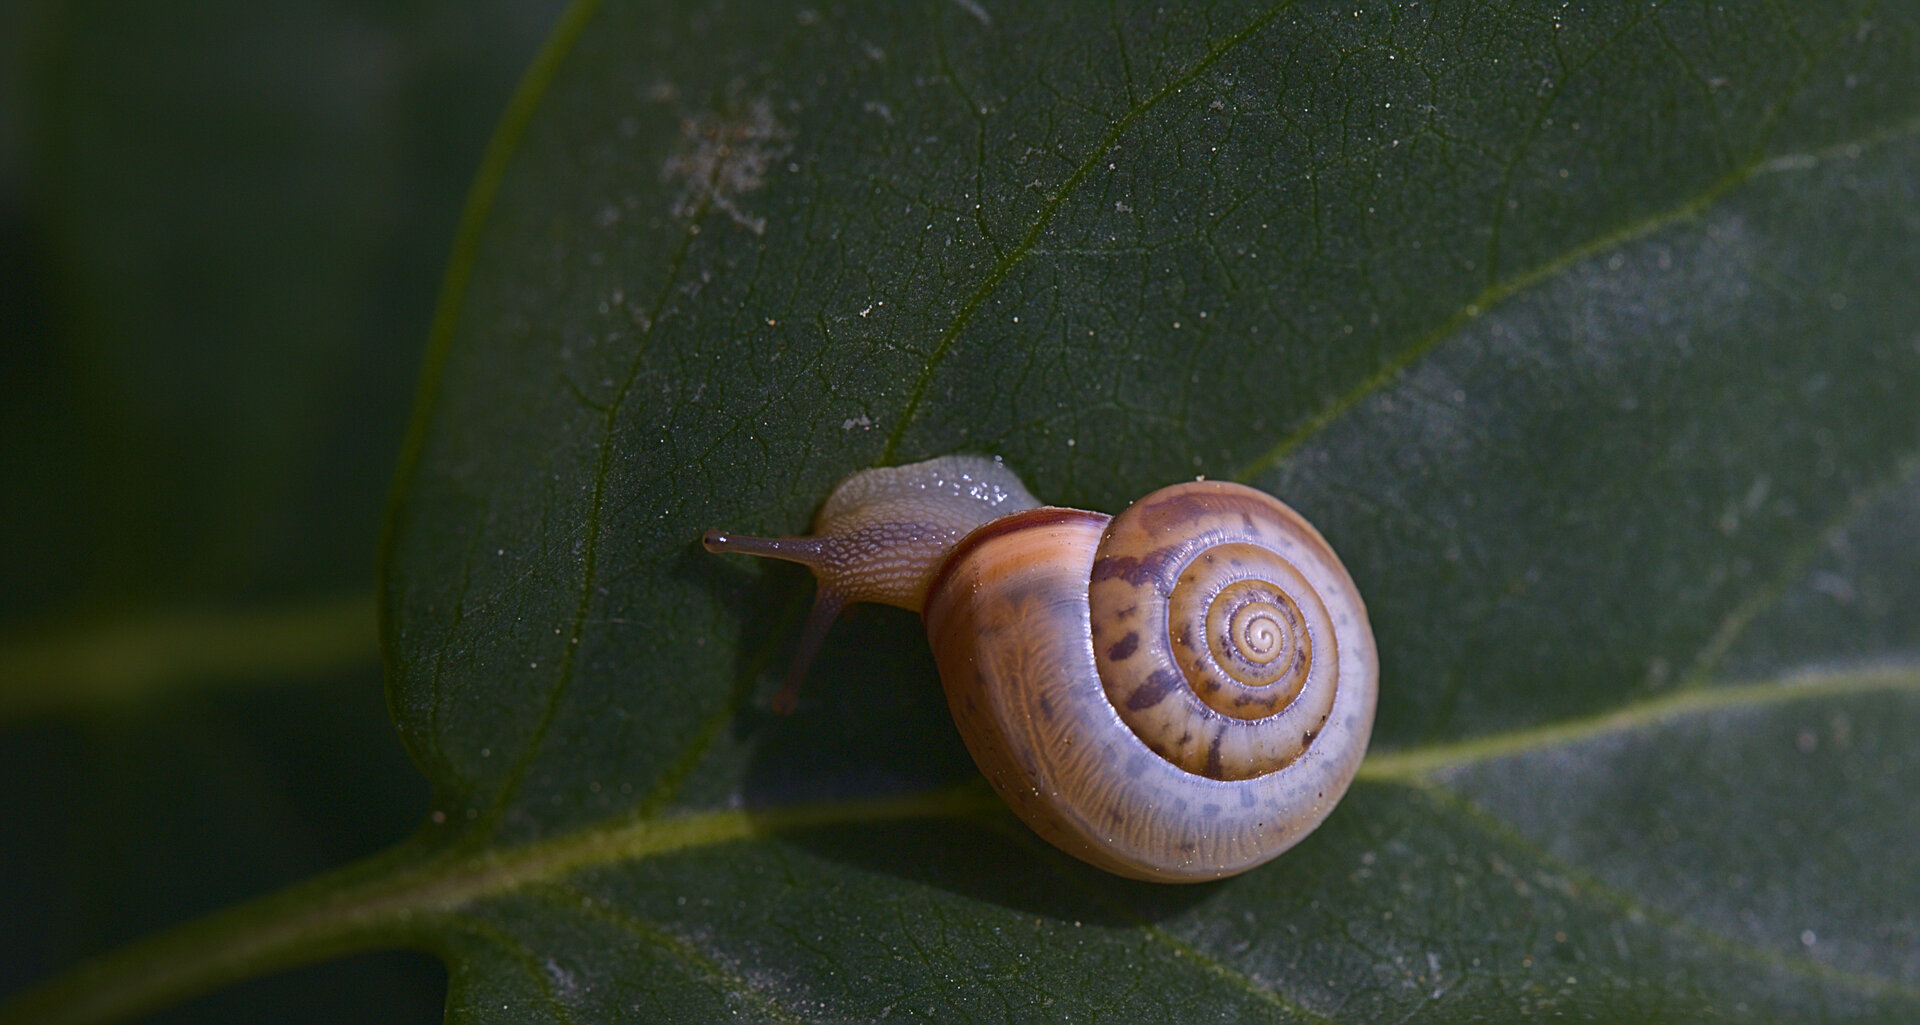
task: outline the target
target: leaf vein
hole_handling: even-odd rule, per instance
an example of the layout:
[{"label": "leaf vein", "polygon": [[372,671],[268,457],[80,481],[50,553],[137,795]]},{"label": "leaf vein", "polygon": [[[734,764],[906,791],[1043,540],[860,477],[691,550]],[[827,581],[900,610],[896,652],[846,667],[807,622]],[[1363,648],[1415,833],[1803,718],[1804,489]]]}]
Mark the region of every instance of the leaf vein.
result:
[{"label": "leaf vein", "polygon": [[610,902],[596,898],[583,890],[561,883],[549,883],[538,887],[571,911],[581,911],[629,934],[696,970],[733,997],[755,1005],[770,1018],[782,1022],[798,1023],[804,1021],[743,977],[655,923],[615,908]]},{"label": "leaf vein", "polygon": [[1708,637],[1694,657],[1691,670],[1680,685],[1683,689],[1707,685],[1712,672],[1755,619],[1779,602],[1820,553],[1844,533],[1879,499],[1911,480],[1920,469],[1920,443],[1905,455],[1895,460],[1890,471],[1879,480],[1855,493],[1836,514],[1810,533],[1805,540],[1788,551],[1778,570],[1724,616],[1719,627]]},{"label": "leaf vein", "polygon": [[[1595,236],[1501,282],[1488,286],[1427,332],[1420,334],[1401,350],[1388,356],[1376,370],[1305,418],[1265,452],[1248,461],[1231,474],[1233,481],[1248,482],[1269,470],[1361,402],[1396,381],[1415,364],[1503,302],[1575,264],[1704,213],[1727,194],[1758,174],[1782,169],[1779,158],[1756,157],[1729,172],[1694,195],[1662,211]],[[1872,131],[1821,150],[1821,154],[1855,155],[1862,149],[1895,141],[1920,132],[1920,117]]]},{"label": "leaf vein", "polygon": [[1458,741],[1407,748],[1367,757],[1358,778],[1372,781],[1410,783],[1440,772],[1555,745],[1575,743],[1684,716],[1768,706],[1787,702],[1875,693],[1920,693],[1920,665],[1905,662],[1860,669],[1810,673],[1795,677],[1672,691],[1659,697],[1633,703],[1610,712]]},{"label": "leaf vein", "polygon": [[457,929],[494,945],[530,979],[560,1021],[571,1023],[574,1019],[572,1011],[554,987],[552,977],[530,948],[509,931],[470,915],[448,915],[446,920]]},{"label": "leaf vein", "polygon": [[1920,1002],[1920,990],[1875,974],[1845,970],[1805,957],[1786,956],[1688,920],[1660,906],[1646,903],[1643,898],[1606,882],[1583,867],[1557,855],[1497,815],[1463,795],[1431,780],[1399,781],[1408,788],[1426,794],[1442,808],[1452,812],[1485,835],[1533,859],[1550,873],[1573,884],[1559,891],[1571,899],[1584,899],[1632,916],[1639,916],[1687,939],[1732,957],[1778,970],[1864,992],[1897,996]]},{"label": "leaf vein", "polygon": [[961,333],[1000,284],[1033,252],[1039,239],[1060,208],[1125,133],[1168,96],[1174,95],[1293,6],[1293,0],[1284,0],[1213,47],[1187,71],[1174,78],[1115,120],[1107,132],[1043,203],[1032,224],[1012,248],[1000,254],[983,279],[967,297],[940,336],[911,387],[877,461],[882,466],[896,460],[907,429],[913,423],[933,379]]}]

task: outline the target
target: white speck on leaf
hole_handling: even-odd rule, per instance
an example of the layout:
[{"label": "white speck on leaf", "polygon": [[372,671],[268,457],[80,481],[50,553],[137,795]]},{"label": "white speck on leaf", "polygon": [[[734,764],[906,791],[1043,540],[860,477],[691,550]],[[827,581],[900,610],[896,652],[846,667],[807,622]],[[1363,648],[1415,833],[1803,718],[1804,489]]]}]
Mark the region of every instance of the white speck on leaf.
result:
[{"label": "white speck on leaf", "polygon": [[956,5],[966,12],[974,17],[984,26],[990,27],[992,23],[991,17],[982,5],[975,0],[955,0]]},{"label": "white speck on leaf", "polygon": [[554,988],[563,999],[572,1000],[576,994],[577,986],[575,976],[564,968],[555,959],[549,958],[544,963],[544,967],[553,984]]}]

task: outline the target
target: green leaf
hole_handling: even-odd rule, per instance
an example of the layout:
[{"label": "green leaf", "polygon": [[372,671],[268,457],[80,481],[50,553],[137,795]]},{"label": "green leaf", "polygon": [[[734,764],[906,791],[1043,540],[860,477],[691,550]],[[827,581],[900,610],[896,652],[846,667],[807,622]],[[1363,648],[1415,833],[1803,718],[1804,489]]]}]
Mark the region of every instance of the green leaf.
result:
[{"label": "green leaf", "polygon": [[[448,958],[452,1021],[1269,1020],[1908,1021],[1920,1014],[1920,755],[1920,458],[1920,6],[1888,3],[1757,9],[1162,5],[1146,13],[1061,3],[1025,18],[968,1],[793,10],[607,3],[576,6],[509,113],[458,251],[389,525],[384,596],[391,702],[404,739],[437,788],[433,821],[413,848],[134,950],[70,985],[143,975],[144,1001],[320,951],[408,941]],[[1152,487],[1198,474],[1246,479],[1298,506],[1339,549],[1368,600],[1384,667],[1373,758],[1328,824],[1280,861],[1223,883],[1169,888],[1113,879],[1050,850],[998,808],[965,759],[912,616],[866,609],[836,629],[799,716],[764,711],[809,589],[802,574],[708,557],[694,543],[704,527],[797,531],[835,480],[857,468],[956,451],[999,453],[1047,500],[1113,511]]]},{"label": "green leaf", "polygon": [[[383,696],[372,555],[446,251],[474,168],[501,107],[560,7],[551,0],[479,5],[463,0],[148,3],[25,2],[0,5],[0,477],[8,485],[0,516],[0,775],[11,782],[0,806],[0,999],[103,949],[387,847],[418,826],[429,791],[397,743]],[[420,1021],[444,1003],[444,971],[425,955],[383,953],[255,984],[179,1010],[176,1022]]]}]

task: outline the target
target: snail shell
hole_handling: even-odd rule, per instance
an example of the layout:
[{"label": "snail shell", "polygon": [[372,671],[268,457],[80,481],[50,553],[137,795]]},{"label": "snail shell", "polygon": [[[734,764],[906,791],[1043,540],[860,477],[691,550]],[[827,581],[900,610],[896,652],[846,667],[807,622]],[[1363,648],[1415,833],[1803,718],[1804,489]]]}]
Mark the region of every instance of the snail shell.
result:
[{"label": "snail shell", "polygon": [[973,758],[999,794],[1041,837],[1074,856],[1119,875],[1158,881],[1202,881],[1242,872],[1285,851],[1323,821],[1349,786],[1364,755],[1376,703],[1377,657],[1367,614],[1350,577],[1320,534],[1288,506],[1255,489],[1224,482],[1190,482],[1156,490],[1114,516],[1040,505],[1000,462],[975,457],[946,457],[908,466],[864,471],[845,480],[826,501],[810,537],[768,539],[709,532],[706,547],[798,561],[814,568],[821,590],[779,705],[790,707],[794,688],[835,615],[849,601],[882,601],[922,612],[952,713]]}]

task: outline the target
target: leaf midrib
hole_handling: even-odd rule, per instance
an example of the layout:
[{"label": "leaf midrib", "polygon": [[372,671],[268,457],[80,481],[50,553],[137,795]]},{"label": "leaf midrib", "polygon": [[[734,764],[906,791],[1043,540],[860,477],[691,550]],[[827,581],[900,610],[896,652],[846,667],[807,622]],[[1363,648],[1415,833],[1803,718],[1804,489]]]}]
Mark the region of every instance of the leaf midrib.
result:
[{"label": "leaf midrib", "polygon": [[[895,797],[645,818],[633,815],[514,848],[421,855],[394,851],[151,938],[57,977],[0,1008],[0,1021],[42,1021],[61,1011],[72,1021],[101,1021],[301,960],[302,952],[340,953],[412,943],[437,947],[474,903],[528,889],[561,884],[581,871],[766,836],[813,829],[914,819],[1001,820],[1003,807],[989,789],[977,782],[960,788]],[[1435,745],[1370,756],[1360,771],[1359,781],[1434,790],[1433,775],[1484,761],[1583,741],[1693,715],[1876,693],[1920,695],[1920,664],[1904,664],[1688,690],[1603,715],[1446,745]],[[1719,937],[1726,950],[1772,966],[1798,968],[1843,986],[1920,997],[1896,980],[1814,964],[1808,968],[1733,938]],[[1220,963],[1207,971],[1240,976]]]}]

